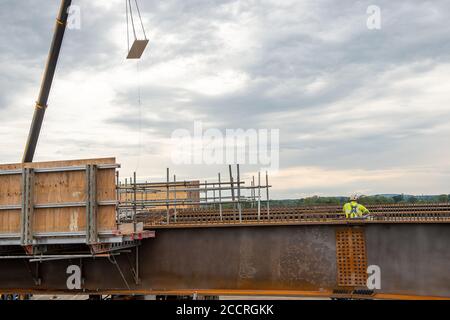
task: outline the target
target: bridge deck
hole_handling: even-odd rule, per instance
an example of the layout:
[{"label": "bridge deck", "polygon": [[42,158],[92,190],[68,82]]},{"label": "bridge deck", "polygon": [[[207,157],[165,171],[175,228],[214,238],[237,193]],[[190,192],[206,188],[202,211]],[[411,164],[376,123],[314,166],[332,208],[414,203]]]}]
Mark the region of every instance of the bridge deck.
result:
[{"label": "bridge deck", "polygon": [[[0,247],[0,292],[11,292],[85,294],[150,294],[259,295],[371,298],[450,298],[450,229],[448,204],[429,206],[399,206],[390,211],[388,207],[370,208],[374,215],[370,220],[346,220],[337,212],[330,212],[330,208],[321,208],[322,212],[305,208],[271,209],[268,218],[255,217],[255,209],[243,210],[240,221],[233,211],[223,212],[222,221],[217,219],[217,212],[177,212],[177,221],[172,214],[169,224],[159,220],[146,220],[147,228],[157,231],[155,239],[143,239],[139,245],[100,254],[93,254],[87,245],[46,247],[48,251],[39,256],[27,256],[20,247]],[[380,288],[367,288],[367,280],[372,266],[380,268]],[[80,287],[74,289],[67,285],[73,280],[73,266],[80,269]],[[50,254],[66,254],[66,259],[53,260]],[[91,255],[81,256],[86,251]]]},{"label": "bridge deck", "polygon": [[217,209],[197,209],[169,210],[169,219],[167,219],[167,211],[153,211],[139,214],[138,220],[143,222],[148,229],[163,228],[206,227],[241,226],[276,225],[302,225],[335,224],[343,225],[350,224],[411,223],[450,223],[450,204],[446,203],[439,204],[426,204],[376,205],[368,206],[371,214],[368,218],[347,220],[341,212],[342,208],[337,206],[320,206],[272,208],[268,211],[263,209],[259,211],[255,208],[242,209],[240,215],[238,210],[232,209],[226,209],[221,212]]}]

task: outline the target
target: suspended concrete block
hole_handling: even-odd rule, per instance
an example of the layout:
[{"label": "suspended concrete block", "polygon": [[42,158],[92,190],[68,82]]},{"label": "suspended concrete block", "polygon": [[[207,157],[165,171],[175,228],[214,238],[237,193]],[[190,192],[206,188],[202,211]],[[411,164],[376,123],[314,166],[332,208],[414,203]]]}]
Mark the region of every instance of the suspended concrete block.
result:
[{"label": "suspended concrete block", "polygon": [[148,44],[149,40],[145,39],[147,40],[135,40],[128,54],[127,59],[140,59]]}]

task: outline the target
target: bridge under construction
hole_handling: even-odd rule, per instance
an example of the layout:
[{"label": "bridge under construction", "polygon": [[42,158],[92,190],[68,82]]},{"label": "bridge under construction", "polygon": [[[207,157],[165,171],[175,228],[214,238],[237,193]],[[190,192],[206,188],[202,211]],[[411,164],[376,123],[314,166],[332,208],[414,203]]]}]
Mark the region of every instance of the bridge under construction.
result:
[{"label": "bridge under construction", "polygon": [[[268,197],[262,202],[261,190],[270,190],[270,185],[251,182],[249,188],[241,178],[207,182],[191,181],[139,182],[133,178],[124,183],[118,176],[115,158],[61,162],[31,163],[0,166],[0,293],[120,295],[197,295],[210,296],[233,295],[298,296],[387,299],[450,298],[450,251],[447,245],[450,240],[450,204],[404,204],[367,206],[372,214],[366,219],[345,219],[340,207],[330,206],[270,207]],[[375,287],[369,286],[371,271],[376,269],[381,279]]]},{"label": "bridge under construction", "polygon": [[[155,182],[136,177],[122,179],[117,172],[120,167],[115,158],[37,162],[33,160],[66,27],[71,0],[62,0],[53,38],[23,157],[22,163],[0,165],[0,294],[44,294],[202,296],[242,295],[382,299],[450,299],[450,204],[390,205],[369,206],[372,215],[365,219],[346,219],[339,207],[331,206],[270,207],[269,176],[259,174],[248,183],[242,180],[239,165],[235,170],[229,165],[228,179],[218,174],[217,179],[180,181],[167,170],[166,181]],[[128,39],[129,59],[139,59],[148,43],[137,2],[136,8],[145,39],[136,38],[131,1],[127,0],[127,24],[130,16],[134,37],[131,47]]]}]

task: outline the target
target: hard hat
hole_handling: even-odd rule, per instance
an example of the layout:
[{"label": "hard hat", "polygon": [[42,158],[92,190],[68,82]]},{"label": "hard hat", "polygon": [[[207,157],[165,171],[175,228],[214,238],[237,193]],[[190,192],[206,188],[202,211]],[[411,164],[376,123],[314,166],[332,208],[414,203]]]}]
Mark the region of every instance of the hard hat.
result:
[{"label": "hard hat", "polygon": [[357,201],[359,197],[358,194],[355,193],[350,196],[350,201]]}]

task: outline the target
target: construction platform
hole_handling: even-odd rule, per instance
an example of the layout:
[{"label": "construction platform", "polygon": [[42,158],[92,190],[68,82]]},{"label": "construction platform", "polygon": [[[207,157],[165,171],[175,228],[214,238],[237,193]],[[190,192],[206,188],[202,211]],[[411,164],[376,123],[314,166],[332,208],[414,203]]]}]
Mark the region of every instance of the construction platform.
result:
[{"label": "construction platform", "polygon": [[[9,165],[0,166],[0,293],[167,295],[262,295],[355,298],[443,299],[450,298],[450,204],[384,205],[367,206],[372,214],[366,219],[346,219],[338,206],[292,207],[282,208],[270,207],[268,175],[264,186],[253,179],[248,187],[240,178],[238,167],[236,180],[230,171],[230,179],[204,182],[197,180],[169,182],[169,173],[165,182],[137,182],[136,175],[124,184],[118,177],[115,158]],[[369,288],[370,270],[380,270],[380,287]]]},{"label": "construction platform", "polygon": [[116,214],[118,204],[116,188],[116,169],[120,167],[113,158],[97,159],[0,165],[0,246],[22,246],[30,250],[34,247],[44,245],[81,244],[95,245],[110,244],[116,245],[125,242],[133,241],[135,237],[144,238],[152,235],[141,230],[123,233],[124,228],[117,222]]}]

